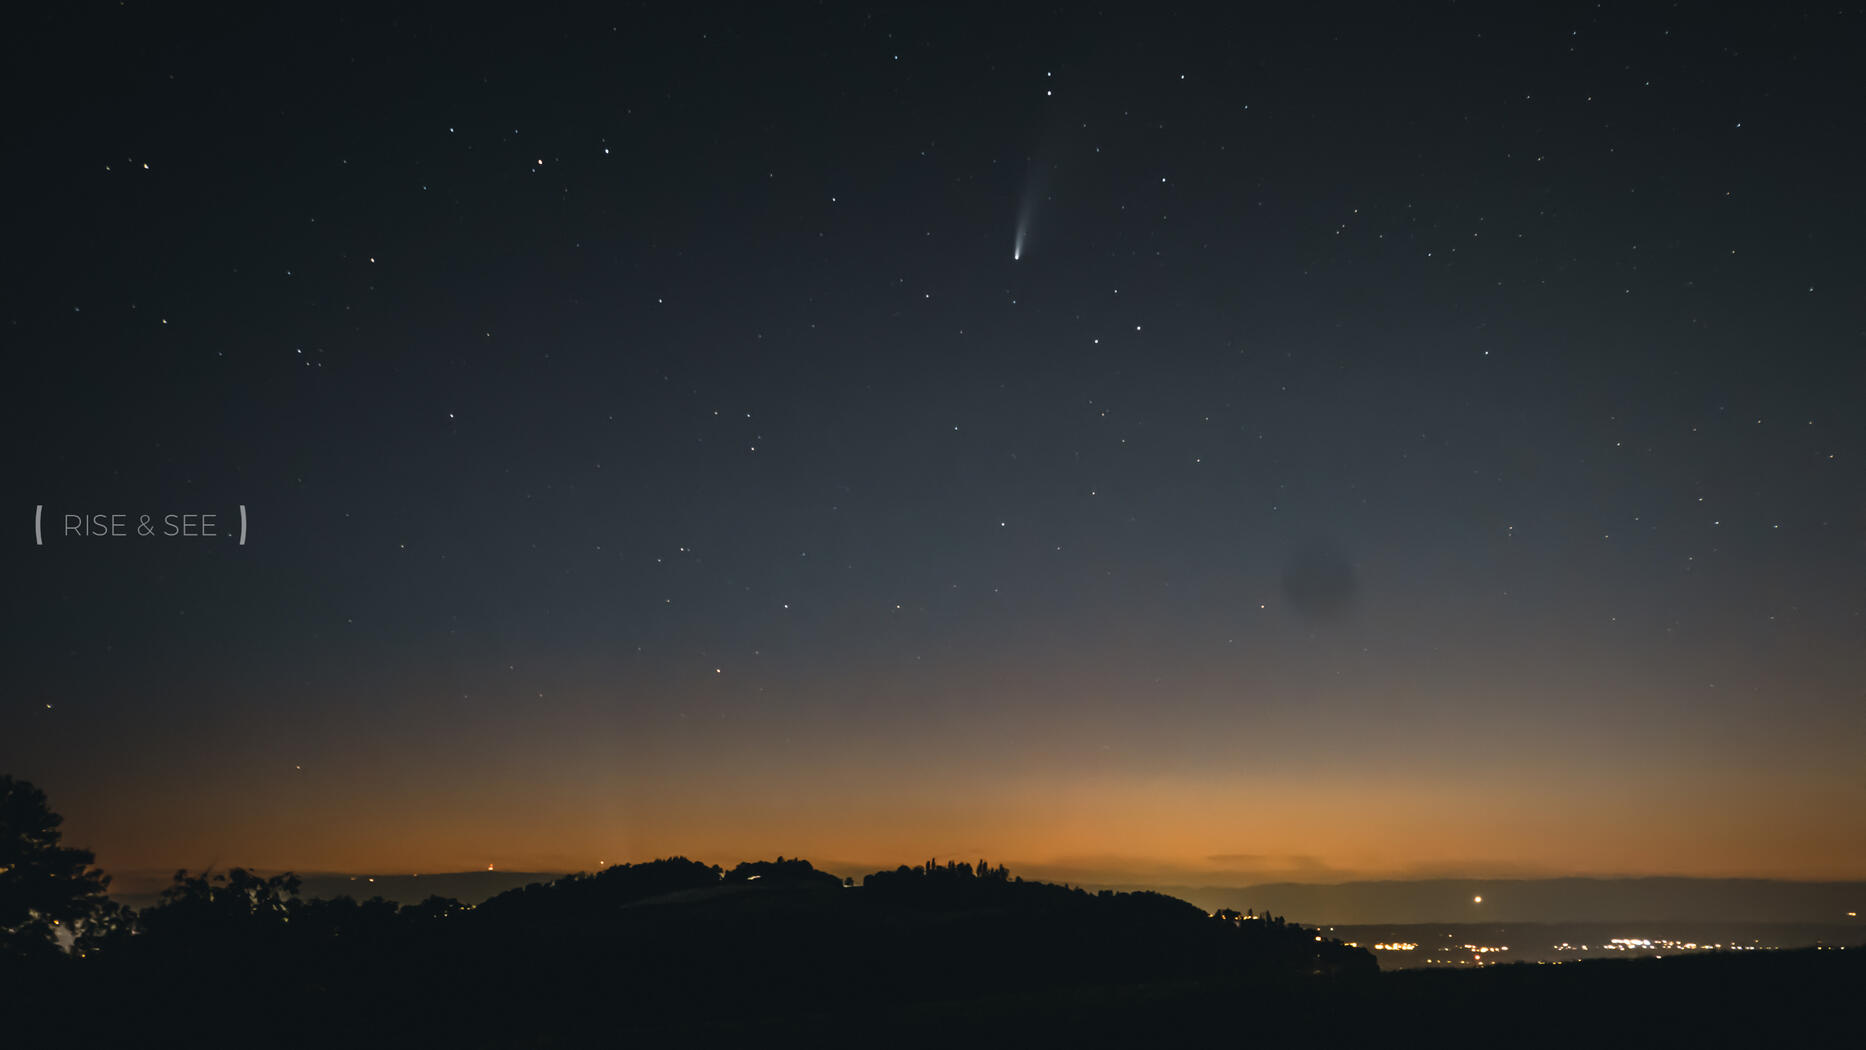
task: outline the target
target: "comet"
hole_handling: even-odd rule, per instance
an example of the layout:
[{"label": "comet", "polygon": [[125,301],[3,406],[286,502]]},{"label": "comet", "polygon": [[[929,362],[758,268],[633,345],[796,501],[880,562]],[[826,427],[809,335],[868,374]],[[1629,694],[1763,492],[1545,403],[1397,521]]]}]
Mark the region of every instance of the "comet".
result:
[{"label": "comet", "polygon": [[1013,246],[1013,261],[1019,261],[1028,248],[1037,204],[1045,195],[1046,172],[1033,160],[1028,161],[1024,184],[1019,200]]}]

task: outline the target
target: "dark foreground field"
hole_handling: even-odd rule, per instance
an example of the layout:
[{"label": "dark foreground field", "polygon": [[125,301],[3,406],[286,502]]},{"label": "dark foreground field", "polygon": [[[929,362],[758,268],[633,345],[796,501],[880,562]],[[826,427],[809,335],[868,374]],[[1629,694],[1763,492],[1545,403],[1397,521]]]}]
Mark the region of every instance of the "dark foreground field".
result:
[{"label": "dark foreground field", "polygon": [[1574,1045],[1860,1045],[1859,1005],[1866,982],[1866,950],[1793,951],[1381,974],[1367,953],[1273,917],[1221,918],[1165,895],[1096,893],[1013,879],[1001,869],[930,865],[874,874],[849,887],[797,860],[743,865],[731,872],[673,859],[512,891],[471,909],[440,899],[404,908],[385,901],[296,901],[287,882],[234,873],[229,880],[185,879],[115,935],[87,941],[83,956],[14,960],[4,978],[7,1046],[404,1046],[927,1045],[986,1040],[992,1045]]},{"label": "dark foreground field", "polygon": [[1723,1046],[1866,1046],[1866,1027],[1859,1004],[1866,993],[1866,951],[1808,950],[1746,956],[1592,961],[1560,965],[1515,964],[1470,971],[1384,973],[1363,979],[1222,976],[1112,985],[1091,983],[926,1002],[876,1004],[840,1012],[771,1016],[752,1022],[717,1021],[640,1033],[656,1037],[697,1036],[705,1043],[739,1038],[836,1045],[858,1039],[881,1045],[952,1045],[955,1040],[990,1039],[994,1045],[1067,1046],[1441,1046]]}]

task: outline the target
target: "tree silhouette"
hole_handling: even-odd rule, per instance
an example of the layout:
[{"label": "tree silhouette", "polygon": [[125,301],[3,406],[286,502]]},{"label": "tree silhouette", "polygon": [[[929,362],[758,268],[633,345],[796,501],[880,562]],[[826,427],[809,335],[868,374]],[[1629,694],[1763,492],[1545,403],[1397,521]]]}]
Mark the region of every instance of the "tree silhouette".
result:
[{"label": "tree silhouette", "polygon": [[72,948],[80,958],[93,958],[122,953],[137,929],[137,910],[112,900],[106,900],[87,921],[81,924]]},{"label": "tree silhouette", "polygon": [[62,817],[51,810],[43,792],[29,782],[0,773],[0,958],[19,958],[57,952],[60,927],[77,936],[112,907],[105,894],[109,878],[91,866],[95,856],[88,850],[60,846]]},{"label": "tree silhouette", "polygon": [[731,883],[749,882],[755,879],[763,880],[763,886],[781,885],[838,884],[834,876],[818,870],[808,861],[801,858],[786,858],[780,855],[775,861],[749,861],[740,863],[722,877],[724,882]]},{"label": "tree silhouette", "polygon": [[218,950],[235,943],[255,943],[278,936],[296,904],[300,881],[292,872],[266,878],[236,866],[224,874],[191,876],[186,870],[178,871],[155,905],[141,911],[137,923],[142,939],[173,948],[203,952]]}]

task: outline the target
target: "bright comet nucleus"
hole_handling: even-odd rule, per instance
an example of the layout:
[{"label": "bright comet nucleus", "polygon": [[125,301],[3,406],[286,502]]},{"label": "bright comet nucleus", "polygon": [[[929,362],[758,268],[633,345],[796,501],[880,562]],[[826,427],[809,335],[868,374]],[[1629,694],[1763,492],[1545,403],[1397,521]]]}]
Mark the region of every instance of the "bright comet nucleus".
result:
[{"label": "bright comet nucleus", "polygon": [[1019,204],[1013,246],[1013,261],[1020,260],[1026,247],[1031,225],[1031,194],[1027,191],[1024,198]]}]

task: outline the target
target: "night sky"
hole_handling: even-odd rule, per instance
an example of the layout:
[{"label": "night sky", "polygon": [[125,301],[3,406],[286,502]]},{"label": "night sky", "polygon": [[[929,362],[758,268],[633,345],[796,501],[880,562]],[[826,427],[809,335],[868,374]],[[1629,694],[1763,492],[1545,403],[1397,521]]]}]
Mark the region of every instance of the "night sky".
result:
[{"label": "night sky", "polygon": [[[1866,172],[1861,149],[1866,12],[1851,4],[1717,18],[1697,9],[1424,5],[1196,17],[1153,9],[622,8],[586,19],[310,9],[226,21],[138,6],[36,10],[7,34],[8,685],[0,699],[0,768],[44,787],[74,843],[117,872],[235,864],[314,871],[574,870],[677,853],[724,864],[782,853],[853,871],[954,855],[1081,882],[1583,873],[1866,878]],[[140,515],[216,514],[215,537],[136,536]],[[63,515],[125,515],[127,536],[66,536]]]}]

